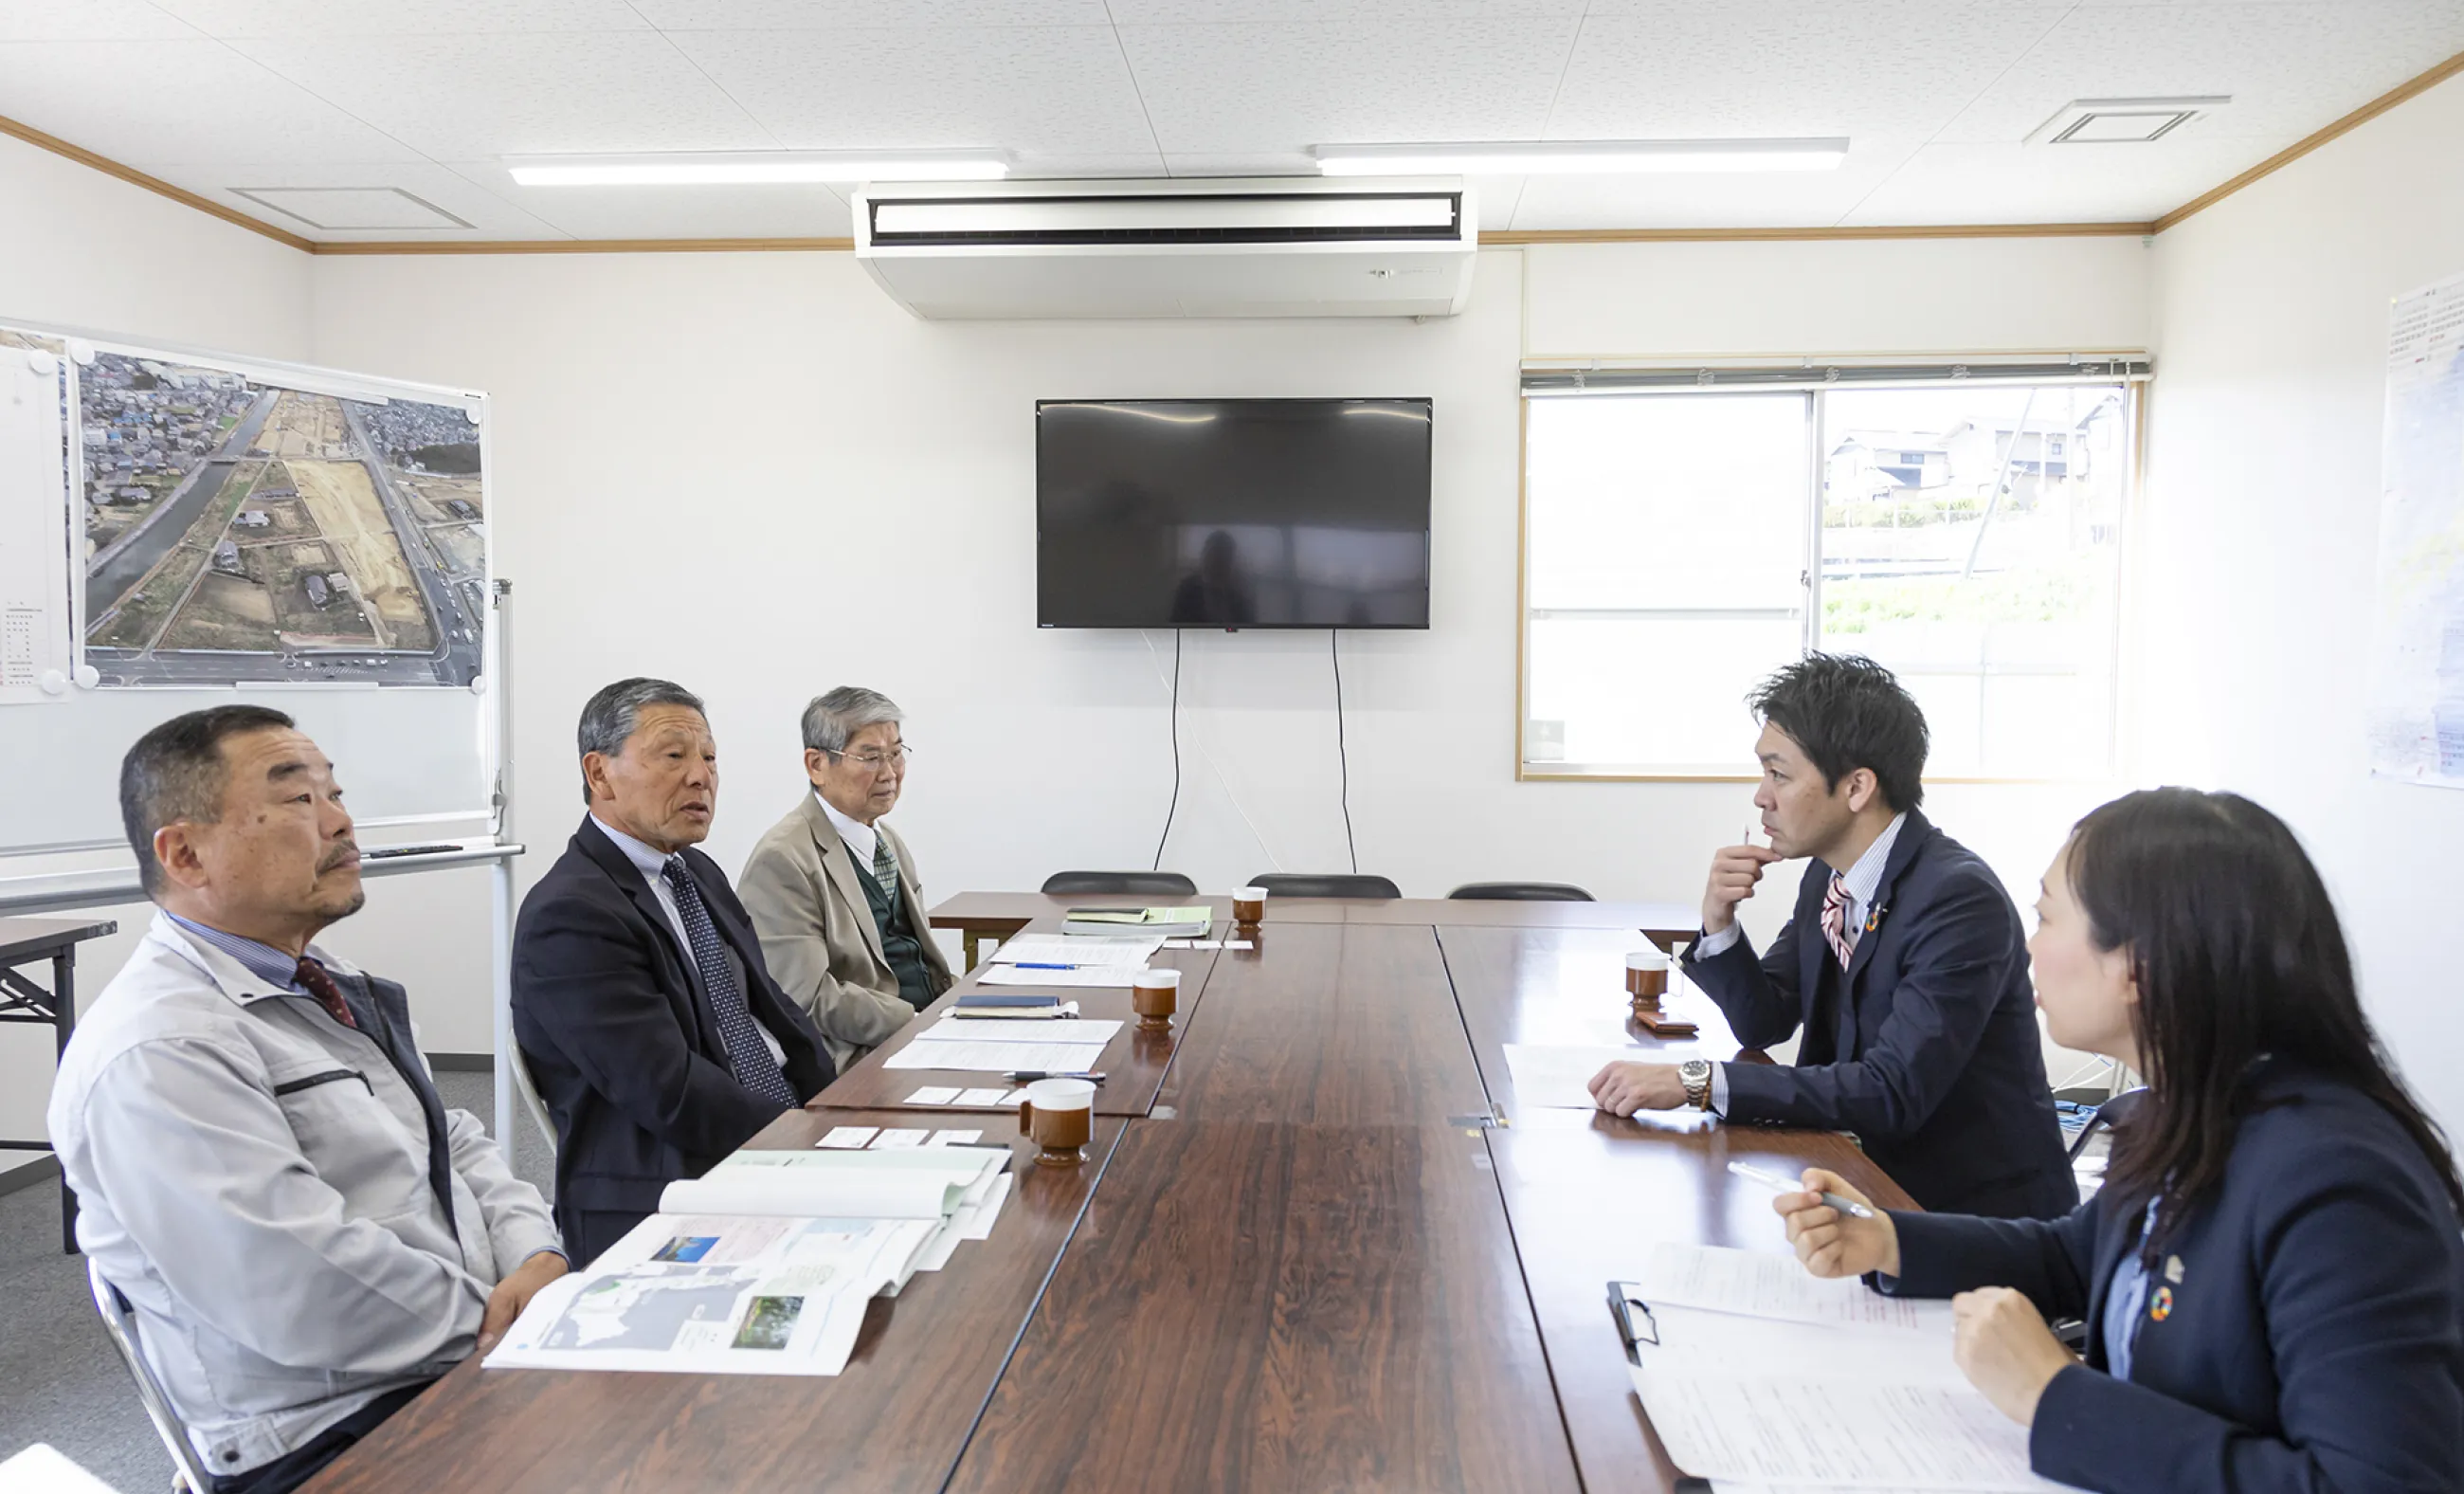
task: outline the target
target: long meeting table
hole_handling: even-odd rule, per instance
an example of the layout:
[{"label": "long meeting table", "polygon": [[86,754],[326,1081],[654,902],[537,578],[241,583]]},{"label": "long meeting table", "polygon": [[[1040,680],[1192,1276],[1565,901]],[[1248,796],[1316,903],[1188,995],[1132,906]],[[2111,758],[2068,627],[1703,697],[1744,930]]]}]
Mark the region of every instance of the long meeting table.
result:
[{"label": "long meeting table", "polygon": [[[1520,1103],[1503,1051],[1507,1042],[1633,1045],[1637,1057],[1743,1058],[1707,1000],[1678,992],[1702,1034],[1682,1045],[1640,1037],[1624,1017],[1623,961],[1640,928],[1478,922],[1487,908],[1426,900],[1427,921],[1287,917],[1276,903],[1248,948],[1168,950],[1185,974],[1172,1032],[1115,1035],[1084,1166],[1040,1169],[1006,1111],[933,1112],[901,1103],[916,1087],[964,1077],[886,1066],[896,1038],[748,1145],[808,1148],[834,1125],[963,1125],[1013,1145],[1018,1184],[990,1237],[871,1306],[852,1362],[826,1379],[495,1371],[466,1362],[312,1484],[318,1491],[611,1489],[777,1490],[1673,1490],[1677,1479],[1633,1394],[1603,1283],[1635,1271],[1660,1239],[1781,1249],[1768,1193],[1726,1173],[1732,1157],[1789,1171],[1818,1161],[1894,1208],[1910,1201],[1847,1140],[1828,1133],[1725,1126],[1689,1114],[1629,1120]],[[1080,991],[1088,1016],[1127,1015],[1127,992]]]}]

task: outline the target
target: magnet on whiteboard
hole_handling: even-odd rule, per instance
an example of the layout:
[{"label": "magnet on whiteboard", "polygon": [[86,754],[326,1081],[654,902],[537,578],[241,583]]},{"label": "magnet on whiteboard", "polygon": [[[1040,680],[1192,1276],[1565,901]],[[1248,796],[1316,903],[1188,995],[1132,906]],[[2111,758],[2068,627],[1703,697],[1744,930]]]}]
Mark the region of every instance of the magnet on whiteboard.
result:
[{"label": "magnet on whiteboard", "polygon": [[465,405],[466,417],[471,424],[477,425],[482,422],[482,406],[474,400]]},{"label": "magnet on whiteboard", "polygon": [[473,677],[469,687],[473,695],[485,695],[487,687],[487,678],[483,675]]},{"label": "magnet on whiteboard", "polygon": [[58,364],[52,353],[38,348],[27,348],[26,361],[35,375],[48,376],[55,372]]},{"label": "magnet on whiteboard", "polygon": [[80,663],[74,669],[74,680],[79,688],[91,690],[99,686],[100,678],[99,668],[87,663]]},{"label": "magnet on whiteboard", "polygon": [[66,689],[69,681],[67,676],[59,669],[47,669],[40,677],[39,683],[41,690],[48,695],[61,695]]},{"label": "magnet on whiteboard", "polygon": [[79,339],[70,339],[65,342],[66,349],[72,360],[80,367],[89,366],[95,361],[96,353],[91,345]]}]

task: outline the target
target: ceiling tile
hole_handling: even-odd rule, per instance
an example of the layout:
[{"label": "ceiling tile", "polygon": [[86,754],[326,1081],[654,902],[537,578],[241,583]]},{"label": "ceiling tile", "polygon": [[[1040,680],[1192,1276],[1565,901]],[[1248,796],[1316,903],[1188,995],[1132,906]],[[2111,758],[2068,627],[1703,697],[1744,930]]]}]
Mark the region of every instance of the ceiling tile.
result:
[{"label": "ceiling tile", "polygon": [[189,40],[0,43],[0,94],[11,116],[92,151],[142,170],[169,175],[172,166],[218,161],[370,162],[415,160],[418,153],[211,39]]},{"label": "ceiling tile", "polygon": [[1858,224],[2026,223],[2076,221],[2143,221],[2161,215],[2252,166],[2268,152],[2247,141],[2169,139],[2144,146],[2034,147],[2015,144],[1936,144],[1926,146],[1856,209],[1848,221]]},{"label": "ceiling tile", "polygon": [[1680,173],[1613,176],[1534,176],[1529,180],[1510,227],[1522,231],[1597,228],[1826,227],[1836,223],[1901,167],[1921,142],[1916,139],[1864,136],[1853,144],[1849,157],[1837,170],[1814,172]]},{"label": "ceiling tile", "polygon": [[1104,0],[633,0],[634,8],[663,31],[684,31],[842,29],[860,27],[952,26],[956,27],[1111,25]]},{"label": "ceiling tile", "polygon": [[1600,0],[1585,22],[1548,129],[1551,140],[1830,136],[1869,132],[1925,138],[1949,121],[2066,13],[2067,4],[1974,3],[1970,0],[1880,0],[1788,5],[1758,24],[1740,24],[1736,7],[1699,0]]},{"label": "ceiling tile", "polygon": [[759,149],[779,145],[664,37],[654,33],[239,40],[231,44],[323,97],[344,101],[353,112],[434,159],[470,159],[530,153]]},{"label": "ceiling tile", "polygon": [[198,32],[145,0],[9,0],[0,6],[0,41],[41,40],[98,40],[197,37]]},{"label": "ceiling tile", "polygon": [[[475,182],[445,167],[423,161],[382,165],[314,165],[275,161],[182,167],[167,180],[258,219],[314,239],[391,238],[522,238],[560,235],[557,230]],[[243,189],[260,193],[286,189],[399,189],[473,225],[470,230],[435,230],[413,234],[398,232],[347,233],[311,230],[236,190]]]},{"label": "ceiling tile", "polygon": [[453,169],[561,232],[583,238],[646,238],[849,237],[853,232],[845,198],[828,188],[816,186],[656,188],[527,188],[513,184],[496,162],[453,162]]},{"label": "ceiling tile", "polygon": [[1119,33],[1157,135],[1167,154],[1275,152],[1322,144],[1530,139],[1539,136],[1577,24],[1572,17],[1524,17],[1515,19],[1430,21],[1402,26],[1375,24],[1122,26]]},{"label": "ceiling tile", "polygon": [[155,0],[158,5],[211,35],[224,38],[348,36],[648,30],[651,24],[623,0]]},{"label": "ceiling tile", "polygon": [[899,28],[824,31],[673,33],[671,38],[786,147],[798,149],[998,147],[1052,154],[1114,155],[1154,151],[1155,143],[1113,34],[1105,27],[1016,27],[975,30]]},{"label": "ceiling tile", "polygon": [[2464,48],[2464,5],[2454,0],[2312,0],[2308,3],[2089,5],[2081,6],[1948,125],[1940,138],[1947,142],[2018,142],[2074,99],[2230,94],[2233,103],[2189,127],[2202,135],[2273,140],[2288,145]]}]

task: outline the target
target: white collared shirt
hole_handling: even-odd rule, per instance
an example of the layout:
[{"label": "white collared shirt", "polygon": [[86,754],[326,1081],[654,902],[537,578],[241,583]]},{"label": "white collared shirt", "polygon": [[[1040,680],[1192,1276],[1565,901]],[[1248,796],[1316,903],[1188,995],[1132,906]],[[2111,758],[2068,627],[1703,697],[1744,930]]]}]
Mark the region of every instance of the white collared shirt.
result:
[{"label": "white collared shirt", "polygon": [[843,814],[816,790],[814,795],[834,828],[853,854],[859,867],[870,876],[874,867],[878,852],[878,833],[873,826],[863,824]]},{"label": "white collared shirt", "polygon": [[[693,960],[693,946],[672,889],[663,873],[669,858],[646,843],[611,826],[592,811],[591,819],[643,877],[666,915],[686,960]],[[783,1070],[785,1059],[783,1047],[751,1006],[749,991],[742,992],[747,1001],[747,1012],[767,1050]]]}]

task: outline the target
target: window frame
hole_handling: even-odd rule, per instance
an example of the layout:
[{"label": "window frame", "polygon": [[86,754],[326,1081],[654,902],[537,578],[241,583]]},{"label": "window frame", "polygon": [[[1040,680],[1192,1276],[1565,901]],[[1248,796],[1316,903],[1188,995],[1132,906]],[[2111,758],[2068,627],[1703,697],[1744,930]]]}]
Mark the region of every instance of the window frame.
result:
[{"label": "window frame", "polygon": [[[2108,782],[2122,768],[2122,649],[2134,615],[2132,554],[2144,490],[2147,413],[2153,369],[2145,353],[2060,355],[2060,363],[2038,355],[2001,363],[1987,356],[1923,366],[1800,359],[1787,365],[1703,366],[1580,360],[1526,361],[1518,413],[1516,653],[1513,747],[1515,781],[1559,783],[1755,783],[1760,774],[1613,765],[1593,770],[1528,758],[1531,663],[1529,413],[1534,398],[1643,396],[1684,398],[1690,393],[1795,392],[1803,396],[1807,429],[1806,531],[1799,619],[1799,651],[1811,650],[1817,641],[1822,607],[1823,391],[1833,388],[1893,389],[1955,387],[1969,383],[2018,386],[2122,384],[2128,403],[2123,416],[2124,482],[2115,562],[2115,597],[2107,664],[2106,750],[2101,766],[2054,776],[1985,773],[1924,774],[1925,783],[2034,785]],[[1665,609],[1667,617],[1728,615],[1743,619],[1770,615],[1773,608],[1707,609]]]}]

